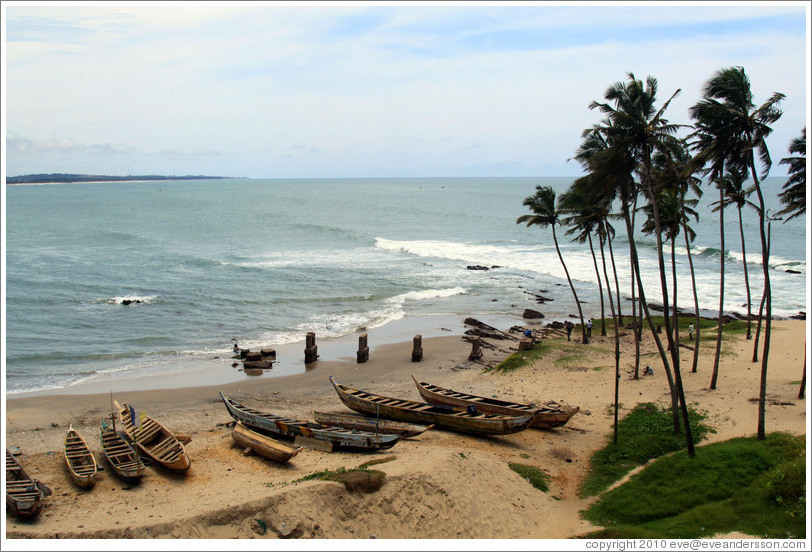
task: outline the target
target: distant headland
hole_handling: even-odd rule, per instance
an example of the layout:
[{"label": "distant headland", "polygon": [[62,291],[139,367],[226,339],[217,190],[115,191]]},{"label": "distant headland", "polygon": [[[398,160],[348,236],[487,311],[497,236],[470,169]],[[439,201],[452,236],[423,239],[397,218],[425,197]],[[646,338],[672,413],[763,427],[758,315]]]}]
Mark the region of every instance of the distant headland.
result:
[{"label": "distant headland", "polygon": [[184,180],[217,179],[230,179],[236,177],[220,176],[192,175],[179,176],[153,175],[136,175],[120,176],[53,173],[51,174],[33,174],[10,177],[6,178],[6,184],[28,184],[51,183],[71,183],[94,182],[112,182],[145,181]]}]

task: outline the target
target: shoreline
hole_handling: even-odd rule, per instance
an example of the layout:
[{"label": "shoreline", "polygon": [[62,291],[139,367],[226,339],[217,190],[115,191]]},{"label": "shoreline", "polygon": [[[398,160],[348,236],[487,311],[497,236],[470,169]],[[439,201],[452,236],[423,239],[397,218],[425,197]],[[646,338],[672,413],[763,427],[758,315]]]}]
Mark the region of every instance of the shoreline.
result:
[{"label": "shoreline", "polygon": [[[6,399],[6,444],[22,448],[21,462],[54,491],[36,523],[22,523],[6,517],[8,538],[167,538],[196,539],[297,537],[308,539],[516,539],[568,539],[596,529],[577,514],[595,499],[580,499],[576,489],[588,470],[589,457],[611,433],[613,390],[612,336],[602,337],[594,332],[590,346],[563,341],[537,362],[510,373],[484,372],[484,368],[501,360],[516,348],[517,341],[485,340],[496,349],[483,348],[482,363],[467,361],[472,346],[458,334],[423,338],[424,360],[411,363],[411,341],[370,347],[370,361],[357,365],[354,359],[320,360],[306,373],[276,378],[256,378],[221,386],[118,392],[112,398],[134,404],[175,432],[192,437],[187,449],[193,465],[185,477],[151,467],[139,487],[128,487],[104,471],[93,490],[82,491],[71,484],[59,453],[66,428],[73,423],[96,451],[99,424],[110,412],[110,393],[61,395]],[[540,404],[550,400],[582,408],[566,426],[553,430],[529,430],[493,439],[432,430],[380,453],[304,451],[285,465],[279,465],[233,448],[227,423],[231,420],[217,394],[218,390],[259,409],[299,419],[311,419],[313,410],[347,411],[334,392],[328,378],[382,395],[420,400],[411,377],[469,393]],[[714,347],[703,348],[698,374],[682,368],[688,401],[708,412],[708,421],[718,430],[700,445],[756,432],[759,365],[749,362],[753,343],[735,334],[725,341],[718,390],[707,390]],[[775,322],[769,373],[767,431],[806,432],[806,401],[796,399],[806,347],[807,323],[792,320]],[[643,364],[650,357],[656,375],[633,380],[628,373],[635,357],[628,333],[624,335],[622,363],[621,416],[639,402],[668,403],[668,389],[651,339],[643,339]],[[348,493],[340,484],[324,481],[300,481],[303,476],[324,470],[352,469],[372,459],[392,459],[375,467],[386,473],[386,484],[373,494]],[[539,492],[507,467],[511,461],[535,466],[550,474],[550,492]],[[573,346],[583,354],[573,361],[565,360]],[[255,519],[266,520],[268,532],[258,530]]]}]

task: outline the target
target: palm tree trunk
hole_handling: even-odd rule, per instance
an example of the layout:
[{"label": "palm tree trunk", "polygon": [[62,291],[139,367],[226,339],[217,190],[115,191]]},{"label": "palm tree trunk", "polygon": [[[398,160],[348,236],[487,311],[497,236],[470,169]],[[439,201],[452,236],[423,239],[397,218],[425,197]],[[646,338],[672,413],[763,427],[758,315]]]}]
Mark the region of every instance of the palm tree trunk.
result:
[{"label": "palm tree trunk", "polygon": [[739,225],[741,240],[743,261],[742,259],[746,290],[747,302],[747,330],[746,339],[748,340],[752,339],[751,328],[752,323],[751,318],[751,296],[748,271],[746,258],[745,241],[742,218],[742,211],[741,206],[738,207],[739,221]]},{"label": "palm tree trunk", "polygon": [[691,276],[695,311],[695,336],[694,351],[692,367],[692,373],[697,373],[698,358],[700,339],[700,313],[698,301],[698,294],[696,288],[696,283],[695,274],[687,229],[686,225],[683,225],[683,229],[688,257]]},{"label": "palm tree trunk", "polygon": [[620,370],[620,350],[619,339],[618,318],[615,313],[614,304],[612,296],[611,287],[608,283],[609,282],[606,264],[603,239],[601,238],[600,242],[602,263],[604,275],[607,285],[607,291],[613,323],[614,331],[615,357],[615,378],[614,401],[614,425],[613,442],[617,445],[618,439],[619,394]]},{"label": "palm tree trunk", "polygon": [[715,390],[717,384],[719,365],[721,350],[723,319],[724,285],[725,267],[725,257],[726,253],[725,246],[724,221],[724,188],[720,183],[719,187],[720,193],[720,235],[721,243],[720,266],[720,287],[719,310],[716,349],[710,389]]},{"label": "palm tree trunk", "polygon": [[583,340],[583,344],[588,344],[588,340],[581,305],[579,300],[569,273],[560,250],[555,230],[555,224],[551,224],[552,232],[557,253],[563,267],[575,301],[578,310],[581,324]]},{"label": "palm tree trunk", "polygon": [[671,257],[672,277],[673,297],[672,304],[674,323],[674,337],[673,335],[674,349],[673,357],[676,366],[678,366],[680,361],[679,350],[679,323],[677,301],[677,276],[675,250],[675,240],[676,236],[671,236]]},{"label": "palm tree trunk", "polygon": [[[661,341],[655,329],[645,298],[645,293],[639,267],[639,260],[635,243],[633,239],[629,239],[630,256],[634,265],[634,272],[637,284],[641,309],[645,312],[645,318],[649,326],[659,353],[666,374],[672,401],[671,405],[673,417],[675,434],[679,432],[679,400],[669,362]],[[633,235],[627,203],[622,201],[624,220],[627,227],[627,232],[630,236]]]},{"label": "palm tree trunk", "polygon": [[[806,355],[804,355],[804,362],[802,378],[798,395],[798,399],[805,399],[805,393],[806,371],[806,361],[807,363]],[[805,345],[804,349],[806,349],[806,341]]]},{"label": "palm tree trunk", "polygon": [[[599,292],[601,308],[601,336],[606,336],[605,313],[604,296],[602,288],[602,279],[598,267],[595,253],[591,237],[591,233],[587,233],[588,240],[598,283]],[[609,285],[608,280],[607,282],[607,288]]]},{"label": "palm tree trunk", "polygon": [[763,315],[766,299],[766,293],[763,291],[758,314],[757,326],[755,335],[752,362],[758,362],[758,349],[760,338],[762,323]]},{"label": "palm tree trunk", "polygon": [[770,240],[768,236],[771,226],[765,231],[766,212],[763,195],[756,172],[754,162],[751,156],[750,167],[759,201],[759,226],[762,243],[762,268],[764,275],[764,294],[766,301],[764,347],[762,355],[762,364],[760,385],[757,440],[766,440],[765,424],[766,420],[766,394],[767,376],[771,331],[771,286],[769,270]]},{"label": "palm tree trunk", "polygon": [[624,322],[623,323],[623,318],[621,304],[621,295],[619,289],[619,284],[617,272],[613,251],[612,240],[611,236],[607,231],[607,241],[609,249],[610,256],[610,260],[612,265],[615,285],[616,290],[618,323],[622,326]]}]

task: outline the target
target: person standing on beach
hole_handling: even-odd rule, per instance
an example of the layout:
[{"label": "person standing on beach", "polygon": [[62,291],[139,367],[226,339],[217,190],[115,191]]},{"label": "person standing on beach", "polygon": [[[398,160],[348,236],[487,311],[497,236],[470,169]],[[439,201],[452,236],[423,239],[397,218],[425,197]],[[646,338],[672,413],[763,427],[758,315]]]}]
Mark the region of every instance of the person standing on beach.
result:
[{"label": "person standing on beach", "polygon": [[565,324],[567,335],[568,341],[571,341],[571,334],[573,329],[573,325],[570,321],[566,321]]},{"label": "person standing on beach", "polygon": [[593,321],[591,317],[587,322],[587,337],[590,338],[591,338],[592,329],[593,325]]},{"label": "person standing on beach", "polygon": [[694,329],[694,325],[695,324],[691,323],[688,328],[689,338],[689,340],[692,340],[693,338]]}]

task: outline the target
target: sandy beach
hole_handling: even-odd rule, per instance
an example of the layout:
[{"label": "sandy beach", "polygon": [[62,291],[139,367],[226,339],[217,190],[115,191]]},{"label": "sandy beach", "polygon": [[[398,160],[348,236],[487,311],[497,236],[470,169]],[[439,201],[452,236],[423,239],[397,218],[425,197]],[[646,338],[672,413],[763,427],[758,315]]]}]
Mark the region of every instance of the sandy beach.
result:
[{"label": "sandy beach", "polygon": [[[6,401],[6,444],[22,449],[20,460],[30,473],[53,489],[36,521],[28,523],[5,517],[7,539],[154,539],[300,538],[308,539],[569,539],[596,529],[578,515],[593,499],[578,498],[577,489],[587,471],[590,454],[603,445],[611,432],[614,364],[611,333],[602,338],[597,327],[583,357],[568,361],[579,335],[530,366],[503,375],[485,371],[516,349],[517,340],[493,340],[479,363],[467,360],[472,346],[457,334],[424,339],[424,360],[411,363],[411,341],[371,348],[369,361],[358,365],[354,359],[319,361],[305,373],[277,378],[245,376],[244,381],[218,386],[115,393],[115,400],[131,402],[175,432],[192,437],[187,447],[193,464],[184,476],[149,466],[140,485],[130,487],[105,470],[92,490],[79,490],[67,476],[61,451],[64,434],[71,423],[98,452],[98,427],[110,410],[110,393],[10,398]],[[282,466],[232,446],[230,418],[218,396],[218,389],[238,400],[266,411],[301,419],[311,419],[313,410],[346,412],[327,378],[383,395],[420,400],[410,375],[422,380],[474,394],[538,403],[553,400],[581,408],[565,427],[553,430],[529,430],[502,437],[477,437],[434,429],[379,453],[304,451]],[[739,335],[726,340],[717,390],[708,390],[713,356],[711,336],[705,332],[698,373],[690,373],[690,351],[682,347],[683,377],[688,402],[706,413],[715,430],[706,443],[755,434],[760,363],[751,363],[752,342]],[[806,321],[774,321],[768,382],[767,431],[807,432],[806,401],[797,399],[805,351]],[[622,332],[621,416],[641,401],[668,405],[668,386],[650,335],[644,335],[642,365],[651,364],[655,375],[632,380],[633,348],[630,331]],[[390,459],[375,466],[387,475],[383,486],[374,493],[350,493],[338,482],[296,480],[317,471],[355,468],[371,459]],[[507,467],[513,461],[547,470],[551,479],[550,492],[540,492]]]}]

